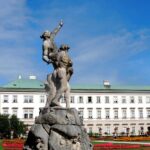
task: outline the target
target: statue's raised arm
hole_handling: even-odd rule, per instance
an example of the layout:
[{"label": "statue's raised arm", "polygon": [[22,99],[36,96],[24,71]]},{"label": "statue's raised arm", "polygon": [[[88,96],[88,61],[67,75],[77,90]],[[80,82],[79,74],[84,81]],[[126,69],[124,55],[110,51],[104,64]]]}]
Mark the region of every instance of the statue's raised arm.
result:
[{"label": "statue's raised arm", "polygon": [[43,40],[42,48],[43,52],[43,56],[42,58],[45,62],[49,64],[50,63],[54,62],[55,57],[54,57],[58,50],[58,49],[54,41],[54,39],[56,35],[62,27],[63,25],[63,21],[61,20],[58,26],[51,32],[50,31],[46,31],[40,36]]},{"label": "statue's raised arm", "polygon": [[61,20],[58,25],[51,33],[51,38],[54,38],[60,30],[62,27],[64,23],[63,24],[63,20]]}]

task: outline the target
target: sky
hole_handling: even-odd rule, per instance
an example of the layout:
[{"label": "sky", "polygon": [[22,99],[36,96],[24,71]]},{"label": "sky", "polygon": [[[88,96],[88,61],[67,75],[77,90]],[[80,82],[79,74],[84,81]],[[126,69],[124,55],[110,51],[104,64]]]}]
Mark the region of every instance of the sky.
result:
[{"label": "sky", "polygon": [[51,73],[53,70],[52,66],[42,61],[42,41],[39,36],[46,30],[52,31],[58,24],[61,19],[65,22],[63,27],[56,37],[55,41],[58,47],[63,43],[70,46],[69,54],[73,61],[74,73],[71,80],[71,84],[102,84],[103,80],[109,80],[111,85],[150,85],[150,6],[150,0],[63,0],[6,0],[8,1],[0,0],[0,61],[0,86],[18,78],[18,75],[22,75],[23,78],[28,78],[29,75],[36,75],[38,79],[45,81],[48,73]]}]

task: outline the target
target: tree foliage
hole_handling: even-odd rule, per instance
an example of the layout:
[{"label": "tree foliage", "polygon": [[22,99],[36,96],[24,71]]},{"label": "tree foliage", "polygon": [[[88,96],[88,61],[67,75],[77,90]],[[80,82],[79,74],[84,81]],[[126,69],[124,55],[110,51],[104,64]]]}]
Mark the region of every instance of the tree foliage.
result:
[{"label": "tree foliage", "polygon": [[14,115],[13,114],[10,118],[10,126],[11,130],[13,130],[15,135],[17,136],[18,135],[26,133],[25,132],[25,130],[26,126],[22,123],[24,122],[19,121],[19,119]]},{"label": "tree foliage", "polygon": [[10,128],[9,117],[8,115],[4,115],[0,114],[0,133],[1,137],[4,137],[2,136],[7,137],[7,135],[9,135]]},{"label": "tree foliage", "polygon": [[20,134],[24,134],[25,132],[26,127],[23,122],[22,122],[14,115],[13,114],[10,118],[9,115],[6,115],[0,114],[0,133],[1,137],[10,137],[10,132],[13,131],[14,133],[14,137],[18,137]]}]

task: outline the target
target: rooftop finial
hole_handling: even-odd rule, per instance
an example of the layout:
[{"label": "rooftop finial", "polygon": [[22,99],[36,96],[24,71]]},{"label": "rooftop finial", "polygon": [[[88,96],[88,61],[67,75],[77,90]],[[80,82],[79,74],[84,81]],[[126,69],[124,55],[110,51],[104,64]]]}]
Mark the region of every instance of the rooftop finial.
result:
[{"label": "rooftop finial", "polygon": [[22,76],[20,75],[19,74],[18,79],[22,79]]}]

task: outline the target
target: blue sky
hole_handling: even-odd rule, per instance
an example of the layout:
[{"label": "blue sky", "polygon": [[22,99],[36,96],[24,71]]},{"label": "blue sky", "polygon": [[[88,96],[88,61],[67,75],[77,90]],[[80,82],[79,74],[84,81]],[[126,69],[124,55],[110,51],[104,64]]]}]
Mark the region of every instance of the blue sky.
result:
[{"label": "blue sky", "polygon": [[45,30],[53,30],[60,20],[60,19],[64,19],[64,25],[62,29],[55,39],[58,46],[63,43],[69,44],[71,48],[69,53],[74,63],[74,74],[71,80],[71,84],[102,84],[102,80],[109,80],[111,84],[134,85],[150,85],[150,8],[150,0],[78,0],[74,1],[68,0],[61,1],[57,0],[11,0],[3,1],[1,0],[0,11],[0,57],[1,55],[0,64],[0,85],[16,79],[21,74],[25,79],[30,75],[36,75],[41,80],[45,80],[48,73],[52,72],[53,68],[42,61],[42,51],[41,47],[42,43],[40,36]]}]

